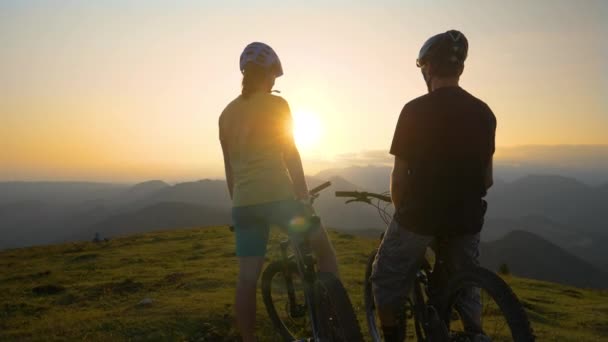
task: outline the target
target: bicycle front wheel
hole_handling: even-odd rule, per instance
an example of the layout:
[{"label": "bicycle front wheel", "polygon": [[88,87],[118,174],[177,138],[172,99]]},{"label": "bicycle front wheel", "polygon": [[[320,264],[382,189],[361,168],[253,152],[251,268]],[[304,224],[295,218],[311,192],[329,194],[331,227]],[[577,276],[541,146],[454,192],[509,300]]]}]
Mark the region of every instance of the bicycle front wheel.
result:
[{"label": "bicycle front wheel", "polygon": [[344,287],[340,280],[330,273],[318,273],[314,288],[315,294],[319,325],[319,334],[322,341],[346,342],[350,341],[354,342],[363,341],[361,330],[350,300]]},{"label": "bicycle front wheel", "polygon": [[[298,339],[312,336],[311,324],[306,304],[304,293],[304,285],[295,263],[290,260],[285,268],[284,262],[279,261],[273,262],[267,266],[262,275],[262,294],[264,303],[268,314],[275,328],[278,332],[282,340],[291,342]],[[291,283],[291,289],[288,289],[287,284],[288,279]],[[293,289],[293,295],[290,299],[289,291]]]},{"label": "bicycle front wheel", "polygon": [[444,318],[449,326],[449,330],[452,341],[482,340],[493,341],[507,341],[526,342],[535,340],[528,318],[523,307],[514,293],[504,280],[494,273],[481,267],[476,267],[456,274],[448,283],[446,301],[447,305],[444,309]]}]

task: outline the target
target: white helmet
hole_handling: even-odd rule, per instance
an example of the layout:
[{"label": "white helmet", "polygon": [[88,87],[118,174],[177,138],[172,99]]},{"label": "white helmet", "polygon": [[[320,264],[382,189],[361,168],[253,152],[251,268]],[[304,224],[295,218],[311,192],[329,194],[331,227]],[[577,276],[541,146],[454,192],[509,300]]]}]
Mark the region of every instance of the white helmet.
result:
[{"label": "white helmet", "polygon": [[240,69],[243,74],[245,70],[245,66],[250,62],[265,68],[271,69],[275,77],[280,77],[283,73],[282,66],[278,56],[272,48],[266,44],[259,42],[253,42],[246,46],[240,57]]}]

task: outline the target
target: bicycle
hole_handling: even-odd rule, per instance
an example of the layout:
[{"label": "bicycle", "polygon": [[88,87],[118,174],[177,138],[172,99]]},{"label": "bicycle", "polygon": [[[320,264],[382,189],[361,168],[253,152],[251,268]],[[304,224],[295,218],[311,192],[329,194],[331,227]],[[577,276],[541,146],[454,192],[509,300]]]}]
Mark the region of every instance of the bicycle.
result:
[{"label": "bicycle", "polygon": [[[268,314],[283,340],[288,341],[300,340],[320,342],[339,341],[363,341],[359,325],[350,300],[342,282],[332,274],[317,272],[314,259],[308,241],[295,243],[287,239],[280,242],[280,259],[269,264],[262,273],[262,296]],[[331,182],[326,182],[310,191],[312,201],[318,197],[319,192],[330,186]],[[319,218],[314,214],[311,219],[319,223]],[[294,254],[289,254],[290,247]]]},{"label": "bicycle", "polygon": [[[434,253],[435,261],[428,257],[424,259],[415,277],[413,290],[410,295],[404,295],[406,299],[398,313],[399,327],[405,337],[414,337],[418,341],[472,341],[534,341],[535,338],[526,313],[519,300],[504,280],[494,273],[479,266],[471,267],[448,276],[441,251],[446,239],[438,239],[438,247]],[[482,304],[482,335],[466,331],[467,322],[462,318],[457,308],[458,300],[465,290],[480,291]],[[370,254],[366,267],[364,286],[364,297],[367,325],[373,341],[381,341],[379,326],[370,280],[373,264],[378,248]],[[392,199],[386,194],[352,191],[337,191],[335,196],[350,198],[346,203],[361,202],[369,204],[377,208],[382,219],[388,225],[391,219],[387,209]],[[413,328],[408,330],[408,322]],[[379,237],[382,242],[384,233]],[[383,208],[382,203],[386,203]]]}]

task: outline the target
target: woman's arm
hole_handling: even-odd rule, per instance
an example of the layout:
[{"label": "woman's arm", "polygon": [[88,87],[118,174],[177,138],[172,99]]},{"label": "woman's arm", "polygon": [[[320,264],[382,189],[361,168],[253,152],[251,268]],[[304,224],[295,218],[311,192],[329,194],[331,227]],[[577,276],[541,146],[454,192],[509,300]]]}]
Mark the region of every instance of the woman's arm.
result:
[{"label": "woman's arm", "polygon": [[293,184],[294,193],[297,199],[301,199],[306,200],[309,198],[308,189],[299,152],[293,141],[286,148],[283,155],[284,161],[291,177]]},{"label": "woman's arm", "polygon": [[296,145],[293,133],[293,120],[291,115],[291,111],[287,102],[283,100],[282,103],[283,107],[280,112],[281,118],[278,125],[279,133],[281,137],[281,142],[283,154],[283,160],[287,168],[292,181],[293,189],[296,199],[305,200],[309,198],[308,188],[307,186],[300,154]]},{"label": "woman's arm", "polygon": [[230,162],[227,144],[224,140],[220,140],[222,148],[223,153],[224,161],[225,174],[229,193],[231,200],[233,197],[233,189],[234,185],[233,180],[233,176]]}]

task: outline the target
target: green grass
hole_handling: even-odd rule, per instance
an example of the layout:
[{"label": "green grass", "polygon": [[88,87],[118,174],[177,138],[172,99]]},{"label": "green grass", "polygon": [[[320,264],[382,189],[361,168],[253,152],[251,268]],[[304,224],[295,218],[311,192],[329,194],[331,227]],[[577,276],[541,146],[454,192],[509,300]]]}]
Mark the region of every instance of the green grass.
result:
[{"label": "green grass", "polygon": [[[166,341],[234,341],[232,305],[237,269],[232,235],[225,227],[215,227],[150,233],[119,238],[103,243],[76,243],[11,250],[0,252],[0,341],[26,340],[51,341],[55,340],[132,341],[149,340]],[[608,292],[581,289],[514,277],[505,277],[527,309],[537,335],[541,341],[596,341],[608,338]],[[378,241],[334,232],[331,236],[338,254],[342,276],[364,329],[362,290],[365,263],[369,253]],[[258,296],[258,329],[262,341],[278,340],[266,315],[260,296]],[[274,234],[271,242],[269,259],[275,258],[278,235]],[[149,305],[137,305],[145,297],[155,301]]]}]

